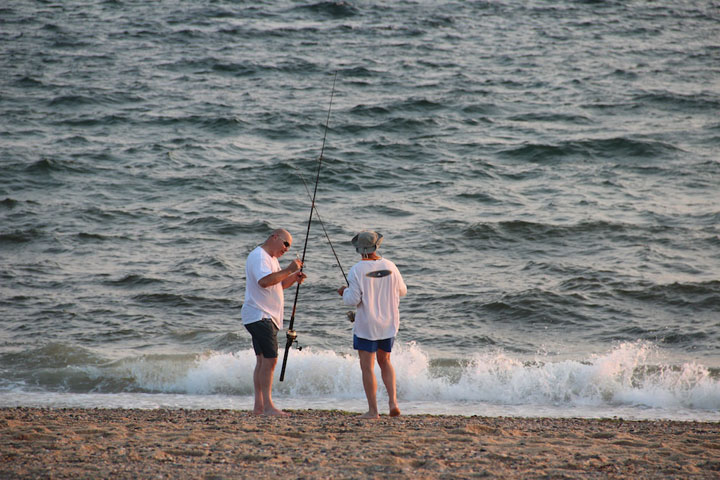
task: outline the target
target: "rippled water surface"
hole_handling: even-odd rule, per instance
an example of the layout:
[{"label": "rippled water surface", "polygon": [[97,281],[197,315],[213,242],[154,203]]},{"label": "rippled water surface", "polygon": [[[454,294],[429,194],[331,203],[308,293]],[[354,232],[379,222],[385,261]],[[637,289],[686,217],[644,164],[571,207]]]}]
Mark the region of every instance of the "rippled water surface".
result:
[{"label": "rippled water surface", "polygon": [[[313,188],[334,80],[335,85],[317,196],[319,215],[346,271],[357,259],[348,241],[359,229],[376,229],[386,236],[381,252],[398,265],[410,289],[401,303],[400,347],[395,354],[401,400],[420,411],[528,414],[634,415],[642,417],[715,418],[720,410],[720,85],[720,2],[650,2],[254,2],[170,1],[15,2],[0,8],[0,370],[0,404],[67,404],[216,406],[218,399],[243,406],[252,393],[250,336],[241,326],[245,257],[274,227],[287,227],[296,239],[289,256],[301,253],[311,204],[303,180]],[[344,308],[334,291],[345,282],[317,219],[307,239],[306,269],[309,279],[300,290],[295,324],[303,350],[291,352],[287,382],[276,386],[280,403],[349,408],[364,402]],[[286,292],[289,315],[294,290]]]}]

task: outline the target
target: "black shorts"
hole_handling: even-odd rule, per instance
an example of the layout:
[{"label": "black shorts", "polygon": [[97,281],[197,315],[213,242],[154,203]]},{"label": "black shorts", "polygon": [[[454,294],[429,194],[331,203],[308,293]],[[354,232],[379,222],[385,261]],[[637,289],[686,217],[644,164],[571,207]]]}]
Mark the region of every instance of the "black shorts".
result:
[{"label": "black shorts", "polygon": [[278,358],[278,346],[277,335],[279,330],[271,319],[262,319],[262,320],[245,325],[252,338],[253,347],[256,355],[261,355],[266,358]]}]

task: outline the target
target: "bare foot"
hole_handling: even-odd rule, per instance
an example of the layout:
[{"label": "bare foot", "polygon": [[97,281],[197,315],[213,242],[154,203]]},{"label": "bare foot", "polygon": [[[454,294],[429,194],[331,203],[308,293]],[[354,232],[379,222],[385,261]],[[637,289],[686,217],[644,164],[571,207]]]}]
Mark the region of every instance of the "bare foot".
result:
[{"label": "bare foot", "polygon": [[370,419],[374,420],[379,419],[379,414],[377,413],[367,412],[359,417],[362,419]]},{"label": "bare foot", "polygon": [[254,409],[253,412],[254,415],[261,415],[265,412],[261,409]]},{"label": "bare foot", "polygon": [[389,415],[392,417],[396,417],[401,415],[401,413],[400,409],[396,406],[397,407],[390,408],[390,411]]},{"label": "bare foot", "polygon": [[263,415],[268,416],[289,416],[290,414],[274,407],[263,412]]}]

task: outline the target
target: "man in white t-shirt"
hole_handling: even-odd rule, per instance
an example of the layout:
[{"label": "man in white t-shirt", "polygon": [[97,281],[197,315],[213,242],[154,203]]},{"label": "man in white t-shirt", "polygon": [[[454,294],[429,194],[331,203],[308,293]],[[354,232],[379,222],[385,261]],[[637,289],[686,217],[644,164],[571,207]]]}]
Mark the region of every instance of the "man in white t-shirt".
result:
[{"label": "man in white t-shirt", "polygon": [[253,250],[248,256],[246,266],[246,281],[245,300],[242,307],[241,316],[244,325],[251,335],[256,358],[256,364],[253,376],[255,398],[254,403],[254,413],[268,415],[287,415],[283,411],[275,407],[272,400],[272,385],[274,372],[278,359],[278,350],[277,333],[283,326],[284,299],[283,290],[297,283],[302,283],[307,276],[301,271],[302,263],[298,259],[291,261],[286,268],[281,269],[278,260],[291,247],[292,237],[287,230],[277,229],[271,233],[264,243]]},{"label": "man in white t-shirt", "polygon": [[362,418],[377,419],[379,415],[376,396],[377,390],[377,382],[374,371],[375,358],[380,368],[382,379],[388,393],[390,416],[400,416],[400,410],[397,403],[395,372],[390,360],[390,355],[399,327],[399,297],[406,295],[407,288],[399,271],[394,263],[381,257],[376,251],[383,238],[381,234],[373,231],[362,231],[351,240],[362,259],[350,269],[348,276],[349,286],[338,289],[338,293],[342,296],[345,304],[357,307],[353,329],[353,344],[359,355],[364,389],[366,394],[369,410]]}]

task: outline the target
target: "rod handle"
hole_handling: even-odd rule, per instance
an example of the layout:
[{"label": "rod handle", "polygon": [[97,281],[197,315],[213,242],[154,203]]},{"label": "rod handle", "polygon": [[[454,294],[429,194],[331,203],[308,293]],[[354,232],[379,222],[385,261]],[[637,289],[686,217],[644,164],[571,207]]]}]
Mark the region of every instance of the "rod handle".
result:
[{"label": "rod handle", "polygon": [[286,344],[283,359],[279,381],[284,381],[286,367],[287,365],[288,355],[293,343],[295,342],[297,337],[297,333],[293,330],[288,330],[286,334]]}]

